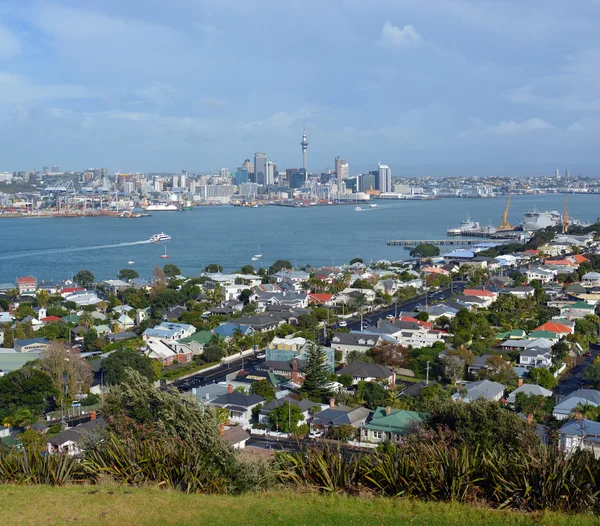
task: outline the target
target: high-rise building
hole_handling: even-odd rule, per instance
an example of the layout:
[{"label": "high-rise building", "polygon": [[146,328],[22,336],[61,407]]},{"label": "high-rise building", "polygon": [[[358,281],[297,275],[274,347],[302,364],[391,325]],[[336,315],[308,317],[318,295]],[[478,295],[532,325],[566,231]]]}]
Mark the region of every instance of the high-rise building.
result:
[{"label": "high-rise building", "polygon": [[569,179],[568,178],[570,177],[570,173],[569,169],[565,169],[565,178]]},{"label": "high-rise building", "polygon": [[335,158],[335,170],[338,189],[339,191],[341,188],[343,179],[347,178],[349,174],[348,163],[339,156]]},{"label": "high-rise building", "polygon": [[308,143],[307,139],[305,126],[304,126],[302,139],[301,144],[303,156],[303,169],[305,176],[307,172],[307,149]]},{"label": "high-rise building", "polygon": [[290,188],[293,189],[297,189],[302,187],[305,181],[305,177],[303,171],[297,171],[293,173],[292,172],[290,179]]},{"label": "high-rise building", "polygon": [[266,185],[273,185],[274,183],[275,176],[276,172],[276,163],[269,161],[268,163],[267,161],[266,181]]},{"label": "high-rise building", "polygon": [[186,186],[187,178],[185,173],[182,173],[179,178],[179,185],[181,188],[185,188]]},{"label": "high-rise building", "polygon": [[256,152],[254,156],[254,164],[255,182],[264,186],[268,184],[266,179],[267,175],[267,161],[266,154],[261,152]]},{"label": "high-rise building", "polygon": [[229,177],[230,176],[230,172],[228,168],[221,168],[220,171],[220,177],[225,178]]},{"label": "high-rise building", "polygon": [[361,174],[359,177],[359,182],[358,187],[360,192],[365,192],[369,190],[376,190],[376,177],[370,173],[365,174]]},{"label": "high-rise building", "polygon": [[555,177],[558,179],[560,176],[560,169],[558,168],[556,168],[555,173]]},{"label": "high-rise building", "polygon": [[59,172],[60,171],[59,166],[55,165],[54,164],[51,168],[51,171],[55,173]]},{"label": "high-rise building", "polygon": [[243,163],[242,166],[246,168],[248,172],[249,176],[251,174],[254,174],[254,165],[251,160],[247,158]]},{"label": "high-rise building", "polygon": [[383,193],[392,192],[392,181],[391,168],[388,166],[379,164],[378,171],[378,190]]},{"label": "high-rise building", "polygon": [[242,167],[238,167],[236,172],[235,179],[235,183],[238,187],[241,185],[249,182],[249,176],[248,169],[244,166],[240,166]]},{"label": "high-rise building", "polygon": [[175,174],[175,175],[172,176],[171,185],[174,188],[179,186],[179,176]]}]

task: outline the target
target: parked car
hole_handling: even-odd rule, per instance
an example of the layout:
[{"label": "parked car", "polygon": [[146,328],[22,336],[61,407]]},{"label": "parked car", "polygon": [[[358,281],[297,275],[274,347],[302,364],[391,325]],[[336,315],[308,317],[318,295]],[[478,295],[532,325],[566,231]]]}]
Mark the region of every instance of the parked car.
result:
[{"label": "parked car", "polygon": [[347,322],[344,320],[342,320],[338,322],[338,326],[341,327],[347,327]]},{"label": "parked car", "polygon": [[386,316],[386,319],[393,319],[394,317],[394,315],[390,314]]},{"label": "parked car", "polygon": [[256,355],[257,358],[262,359],[266,358],[266,354],[264,353],[260,353]]},{"label": "parked car", "polygon": [[311,439],[321,438],[323,434],[322,433],[321,431],[314,430],[309,432],[308,438]]}]

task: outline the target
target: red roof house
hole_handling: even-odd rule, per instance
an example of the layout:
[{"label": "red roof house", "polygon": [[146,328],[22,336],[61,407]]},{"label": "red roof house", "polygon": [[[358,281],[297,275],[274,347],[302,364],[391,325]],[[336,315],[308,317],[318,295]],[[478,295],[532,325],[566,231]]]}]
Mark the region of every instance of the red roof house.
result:
[{"label": "red roof house", "polygon": [[573,329],[565,325],[555,322],[549,321],[540,326],[535,329],[535,331],[549,331],[557,334],[558,335],[569,334],[573,332]]}]

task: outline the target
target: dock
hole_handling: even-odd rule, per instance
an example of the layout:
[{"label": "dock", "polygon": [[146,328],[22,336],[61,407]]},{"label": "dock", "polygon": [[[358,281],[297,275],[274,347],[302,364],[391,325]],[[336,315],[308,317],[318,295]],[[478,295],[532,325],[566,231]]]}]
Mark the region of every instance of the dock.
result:
[{"label": "dock", "polygon": [[430,240],[387,240],[387,246],[396,246],[415,247],[421,244],[429,244],[441,246],[444,245],[465,246],[478,244],[486,241],[486,238],[476,239],[472,238],[468,239],[458,239],[454,238],[452,239]]}]

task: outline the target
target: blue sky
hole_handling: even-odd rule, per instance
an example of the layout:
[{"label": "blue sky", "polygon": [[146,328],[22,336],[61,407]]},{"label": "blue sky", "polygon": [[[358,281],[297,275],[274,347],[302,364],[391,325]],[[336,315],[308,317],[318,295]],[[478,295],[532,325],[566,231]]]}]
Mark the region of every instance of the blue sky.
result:
[{"label": "blue sky", "polygon": [[597,28],[600,12],[599,0],[558,1],[438,0],[305,0],[301,2],[270,0],[128,0],[31,2],[4,0],[0,3],[0,170],[33,169],[56,163],[67,170],[106,165],[109,169],[210,171],[226,166],[233,169],[256,151],[263,151],[282,168],[300,166],[302,121],[307,122],[309,170],[319,171],[332,166],[336,154],[349,160],[351,174],[380,160],[393,166],[396,173],[500,172],[504,169],[526,173],[570,166],[572,173],[600,174],[597,144],[600,130],[600,39]]}]

